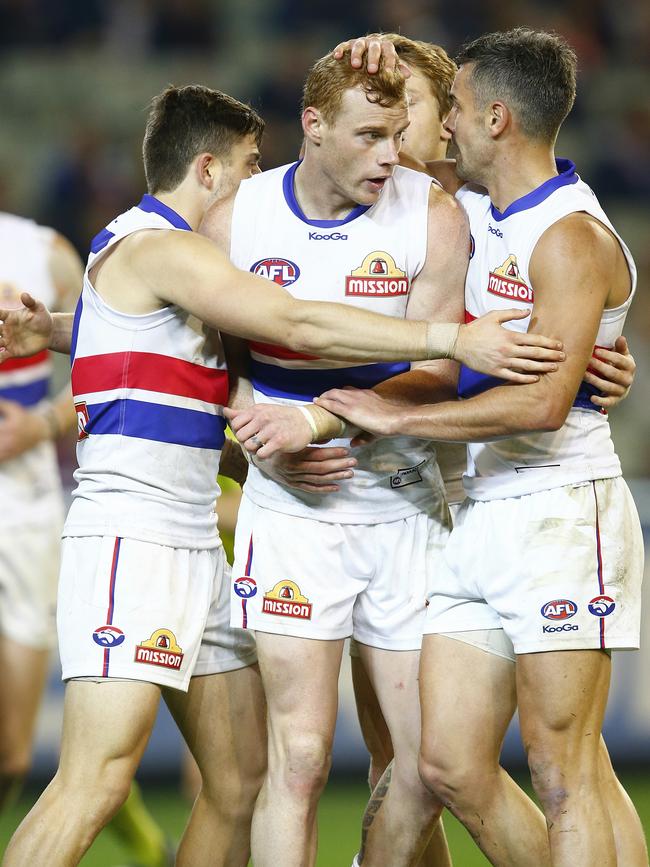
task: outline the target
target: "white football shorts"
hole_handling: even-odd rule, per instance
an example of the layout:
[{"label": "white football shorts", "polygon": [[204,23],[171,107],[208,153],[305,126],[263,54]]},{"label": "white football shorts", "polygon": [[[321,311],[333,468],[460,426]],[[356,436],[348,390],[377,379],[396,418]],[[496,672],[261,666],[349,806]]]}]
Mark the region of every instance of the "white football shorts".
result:
[{"label": "white football shorts", "polygon": [[445,501],[440,499],[430,513],[420,513],[397,521],[363,525],[331,523],[293,516],[259,507],[244,495],[241,502],[237,525],[231,599],[231,625],[266,632],[313,639],[335,640],[353,635],[358,642],[385,649],[416,650],[420,648],[429,580],[449,534],[450,520]]},{"label": "white football shorts", "polygon": [[[222,547],[204,550],[178,549],[132,539],[105,537],[66,537],[63,541],[57,617],[59,644],[64,680],[81,677],[117,678],[141,680],[186,691],[191,676],[237,669],[255,661],[254,645],[250,637],[242,633],[239,639],[228,626],[228,598],[221,588],[229,586],[227,565]],[[205,634],[207,646],[200,648]]]},{"label": "white football shorts", "polygon": [[21,644],[37,649],[50,649],[56,645],[56,605],[63,515],[62,510],[52,514],[49,520],[41,524],[29,524],[19,527],[14,526],[0,534],[0,634]]},{"label": "white football shorts", "polygon": [[630,493],[622,477],[562,487],[518,497],[484,501],[466,500],[459,512],[443,557],[443,569],[429,602],[424,633],[448,633],[503,628],[517,654],[568,649],[622,649],[639,647],[643,542],[639,518]]}]

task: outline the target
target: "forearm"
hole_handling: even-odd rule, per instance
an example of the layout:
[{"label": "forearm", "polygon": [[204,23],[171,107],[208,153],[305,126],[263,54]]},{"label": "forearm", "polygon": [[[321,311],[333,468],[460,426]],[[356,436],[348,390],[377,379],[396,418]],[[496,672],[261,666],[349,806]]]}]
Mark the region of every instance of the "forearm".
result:
[{"label": "forearm", "polygon": [[437,371],[421,368],[415,368],[407,372],[391,378],[375,386],[372,390],[381,396],[392,402],[408,406],[419,406],[447,401],[456,400],[456,377],[455,372],[447,371]]},{"label": "forearm", "polygon": [[501,438],[548,430],[555,430],[559,426],[557,413],[544,411],[546,404],[526,386],[506,386],[494,388],[468,400],[432,404],[418,407],[405,407],[399,410],[394,421],[395,432],[434,440],[456,442],[478,442],[494,440]]},{"label": "forearm", "polygon": [[234,480],[241,486],[245,482],[248,470],[248,462],[239,443],[234,442],[230,439],[226,439],[221,453],[219,465],[219,474]]},{"label": "forearm", "polygon": [[60,353],[69,354],[71,351],[74,314],[70,313],[54,313],[52,316],[52,331],[50,336],[49,347],[52,350]]},{"label": "forearm", "polygon": [[273,340],[280,341],[292,349],[330,359],[365,362],[378,361],[425,360],[435,358],[454,358],[459,325],[404,320],[368,312],[354,307],[318,302],[299,302],[292,308],[285,335],[274,334]]}]

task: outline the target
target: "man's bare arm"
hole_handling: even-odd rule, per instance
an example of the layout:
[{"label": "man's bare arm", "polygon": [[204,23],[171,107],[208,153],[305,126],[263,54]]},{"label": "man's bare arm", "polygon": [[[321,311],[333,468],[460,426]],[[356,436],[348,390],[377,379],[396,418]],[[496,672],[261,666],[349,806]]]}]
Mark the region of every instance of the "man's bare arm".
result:
[{"label": "man's bare arm", "polygon": [[[318,400],[319,404],[372,432],[393,435],[399,432],[431,439],[454,441],[484,441],[528,432],[557,430],[564,423],[590,360],[601,315],[613,282],[612,265],[616,240],[599,224],[582,214],[568,217],[551,227],[538,243],[531,262],[531,280],[536,291],[531,327],[557,336],[567,348],[567,360],[557,370],[542,377],[539,382],[515,388],[497,387],[466,401],[406,408],[387,402],[368,392],[333,390]],[[561,273],[570,266],[572,276],[572,292],[567,294]]]}]

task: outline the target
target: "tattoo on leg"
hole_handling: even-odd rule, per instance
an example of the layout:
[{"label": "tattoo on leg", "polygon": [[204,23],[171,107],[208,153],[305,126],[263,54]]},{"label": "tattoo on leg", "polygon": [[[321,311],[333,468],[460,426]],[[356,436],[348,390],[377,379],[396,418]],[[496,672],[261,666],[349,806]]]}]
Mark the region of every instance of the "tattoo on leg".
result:
[{"label": "tattoo on leg", "polygon": [[361,845],[358,858],[359,864],[362,864],[366,846],[367,836],[374,819],[382,804],[387,793],[392,775],[393,761],[391,761],[384,772],[377,785],[372,793],[363,816],[362,824]]}]

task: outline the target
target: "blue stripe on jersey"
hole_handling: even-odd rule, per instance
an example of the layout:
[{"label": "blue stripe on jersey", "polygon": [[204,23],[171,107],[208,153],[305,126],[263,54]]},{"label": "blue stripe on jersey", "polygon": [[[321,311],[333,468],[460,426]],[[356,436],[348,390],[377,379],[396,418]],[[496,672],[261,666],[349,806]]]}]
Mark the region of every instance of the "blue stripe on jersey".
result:
[{"label": "blue stripe on jersey", "polygon": [[163,217],[172,225],[177,228],[189,231],[192,231],[191,226],[178,213],[155,197],[148,194],[144,194],[138,206],[139,209],[148,213],[156,213]]},{"label": "blue stripe on jersey", "polygon": [[80,321],[83,308],[83,304],[82,295],[80,295],[78,299],[74,314],[71,338],[71,342],[70,355],[71,365],[74,363],[78,338]]},{"label": "blue stripe on jersey", "polygon": [[24,385],[11,386],[0,389],[0,398],[10,401],[15,401],[25,407],[29,407],[38,403],[42,400],[47,397],[49,382],[48,378],[44,378]]},{"label": "blue stripe on jersey", "polygon": [[340,388],[346,386],[355,386],[359,388],[370,388],[385,380],[409,370],[411,365],[407,362],[383,363],[336,369],[302,369],[286,368],[267,364],[251,359],[251,378],[254,388],[264,394],[270,396],[309,401],[331,388]]},{"label": "blue stripe on jersey", "polygon": [[503,379],[477,372],[461,364],[457,392],[459,397],[464,398],[468,398],[481,393],[494,387],[506,384]]},{"label": "blue stripe on jersey", "polygon": [[[494,387],[507,384],[505,380],[479,373],[461,364],[458,386],[458,396],[462,398],[469,398],[482,393]],[[583,380],[572,406],[579,408],[593,410],[600,412],[600,408],[590,401],[590,396],[601,392]]]},{"label": "blue stripe on jersey", "polygon": [[512,202],[502,214],[492,203],[491,206],[491,214],[494,219],[499,222],[514,214],[534,207],[542,202],[558,189],[563,186],[575,184],[580,179],[575,170],[575,164],[568,159],[558,158],[556,164],[558,175],[551,178],[529,193]]},{"label": "blue stripe on jersey", "polygon": [[598,412],[602,412],[601,408],[591,402],[590,398],[592,395],[603,396],[601,391],[585,381],[583,381],[580,386],[573,404],[573,406],[577,408],[593,410]]},{"label": "blue stripe on jersey", "polygon": [[302,160],[300,160],[290,166],[283,178],[283,191],[286,203],[295,216],[305,223],[312,226],[323,228],[333,228],[342,226],[349,223],[366,212],[371,206],[358,205],[344,218],[340,220],[324,220],[308,219],[304,214],[295,196],[294,185],[294,179],[295,173]]},{"label": "blue stripe on jersey", "polygon": [[100,404],[88,404],[89,421],[84,428],[88,435],[106,434],[114,434],[204,449],[221,449],[224,443],[226,422],[223,417],[195,410],[128,399],[120,399]]},{"label": "blue stripe on jersey", "polygon": [[106,227],[92,239],[90,247],[91,253],[96,254],[106,247],[110,240],[114,237],[114,233],[110,232]]}]

